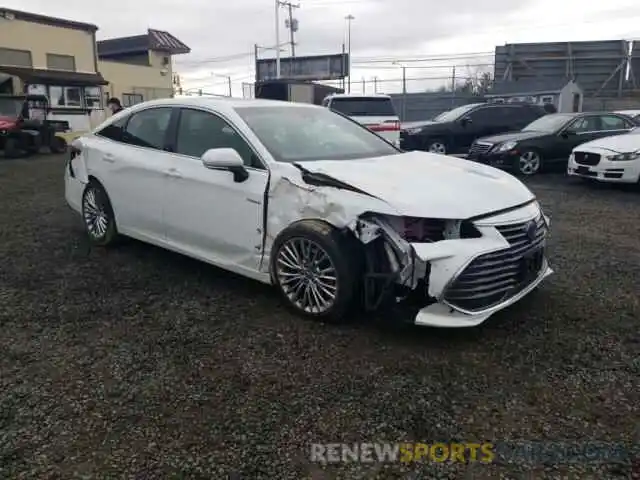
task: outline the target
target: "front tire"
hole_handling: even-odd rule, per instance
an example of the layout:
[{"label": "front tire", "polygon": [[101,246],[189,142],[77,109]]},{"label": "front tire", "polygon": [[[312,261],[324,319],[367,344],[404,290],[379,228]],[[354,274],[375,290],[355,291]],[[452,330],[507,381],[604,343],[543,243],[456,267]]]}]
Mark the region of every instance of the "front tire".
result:
[{"label": "front tire", "polygon": [[283,231],[274,243],[271,258],[271,273],[273,281],[289,308],[296,314],[319,321],[335,323],[344,321],[348,312],[355,304],[358,297],[360,279],[362,275],[356,241],[325,222],[310,220],[305,220],[294,224]]},{"label": "front tire", "polygon": [[525,176],[531,176],[535,175],[541,171],[543,163],[540,153],[534,150],[525,150],[519,155],[517,162],[517,169],[519,174]]},{"label": "front tire", "polygon": [[60,137],[54,136],[51,140],[49,147],[50,152],[53,154],[61,154],[66,152],[67,148],[67,143],[64,139]]},{"label": "front tire", "polygon": [[427,141],[427,152],[434,153],[443,155],[447,155],[447,148],[446,144],[443,140],[439,139],[434,139]]},{"label": "front tire", "polygon": [[99,246],[107,246],[113,244],[117,240],[118,234],[115,218],[112,207],[107,194],[103,187],[97,181],[91,181],[87,186],[84,191],[82,199],[82,216],[84,221],[85,229],[92,244]]}]

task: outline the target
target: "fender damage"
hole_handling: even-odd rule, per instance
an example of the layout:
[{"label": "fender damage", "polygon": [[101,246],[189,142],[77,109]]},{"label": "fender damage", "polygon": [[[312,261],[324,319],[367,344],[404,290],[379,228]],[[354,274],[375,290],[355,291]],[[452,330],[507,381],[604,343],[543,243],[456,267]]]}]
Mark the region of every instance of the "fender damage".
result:
[{"label": "fender damage", "polygon": [[[322,219],[339,229],[351,232],[362,244],[365,252],[378,251],[378,255],[366,255],[367,270],[365,274],[365,308],[376,309],[386,297],[398,302],[409,299],[416,300],[410,318],[414,324],[447,327],[465,327],[478,325],[503,306],[474,315],[461,312],[443,302],[444,292],[453,279],[476,257],[508,248],[509,244],[493,225],[479,221],[476,226],[479,234],[476,238],[460,238],[460,221],[447,221],[444,240],[434,242],[408,242],[398,232],[398,228],[390,219],[403,217],[403,213],[387,202],[355,187],[325,174],[317,175],[298,165],[296,171],[288,170],[285,175],[274,175],[268,191],[268,211],[263,259],[268,259],[275,239],[281,231],[294,222],[306,219]],[[499,221],[513,222],[539,211],[538,203],[533,200],[510,211],[496,214]],[[512,304],[533,289],[553,271],[545,264],[544,272],[528,287],[513,298]],[[369,284],[371,277],[379,281],[377,287]],[[263,261],[262,270],[268,272],[268,261]],[[549,218],[544,217],[547,226]]]}]

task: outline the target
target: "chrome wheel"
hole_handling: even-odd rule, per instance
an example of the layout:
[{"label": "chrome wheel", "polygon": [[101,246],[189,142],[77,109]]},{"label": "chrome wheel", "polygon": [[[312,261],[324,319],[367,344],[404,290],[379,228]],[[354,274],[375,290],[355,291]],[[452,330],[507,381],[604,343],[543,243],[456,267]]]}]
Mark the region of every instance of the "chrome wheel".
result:
[{"label": "chrome wheel", "polygon": [[89,187],[84,196],[83,201],[83,213],[87,232],[94,238],[99,239],[105,236],[106,233],[109,226],[109,217],[105,207],[99,199],[95,188]]},{"label": "chrome wheel", "polygon": [[526,151],[520,156],[519,161],[519,170],[522,174],[527,175],[532,175],[538,172],[540,168],[541,162],[540,155],[533,151]]},{"label": "chrome wheel", "polygon": [[337,272],[331,259],[325,250],[318,244],[308,239],[300,237],[295,237],[286,241],[278,251],[275,263],[275,275],[284,294],[293,305],[307,313],[316,314],[322,314],[331,309],[335,303],[338,290]]},{"label": "chrome wheel", "polygon": [[431,143],[428,149],[429,152],[433,153],[442,154],[446,154],[446,146],[441,142],[433,142],[435,143]]}]

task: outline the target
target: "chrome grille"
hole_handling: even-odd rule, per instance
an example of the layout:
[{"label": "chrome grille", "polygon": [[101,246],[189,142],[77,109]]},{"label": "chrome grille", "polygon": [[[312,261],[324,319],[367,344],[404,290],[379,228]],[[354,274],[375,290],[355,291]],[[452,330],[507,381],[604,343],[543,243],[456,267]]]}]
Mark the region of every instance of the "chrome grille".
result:
[{"label": "chrome grille", "polygon": [[493,145],[492,144],[474,142],[471,146],[468,153],[470,154],[477,155],[481,155],[486,153],[490,150]]},{"label": "chrome grille", "polygon": [[[452,306],[468,312],[476,312],[489,308],[506,300],[528,286],[538,275],[543,267],[544,244],[547,233],[547,229],[544,219],[541,215],[534,221],[536,226],[529,231],[529,221],[495,227],[509,243],[510,247],[502,250],[481,255],[474,259],[451,284],[445,291],[444,300]],[[533,254],[539,255],[539,265],[535,264],[536,271],[534,276],[522,278],[523,260]]]},{"label": "chrome grille", "polygon": [[582,152],[574,152],[574,158],[576,163],[582,165],[594,166],[598,165],[602,157],[598,154]]}]

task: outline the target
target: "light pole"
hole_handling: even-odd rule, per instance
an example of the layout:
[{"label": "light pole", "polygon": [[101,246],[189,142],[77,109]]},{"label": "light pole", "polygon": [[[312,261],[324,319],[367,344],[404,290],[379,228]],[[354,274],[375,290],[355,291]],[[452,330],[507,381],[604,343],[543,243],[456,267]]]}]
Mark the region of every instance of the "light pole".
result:
[{"label": "light pole", "polygon": [[351,33],[351,22],[356,18],[350,14],[345,17],[345,19],[347,22],[347,51],[349,62],[349,70],[347,90],[349,94],[351,91]]},{"label": "light pole", "polygon": [[406,96],[407,92],[406,87],[406,66],[394,60],[393,64],[400,66],[402,69],[402,90],[403,94],[402,109],[402,121],[405,121],[406,117]]}]

